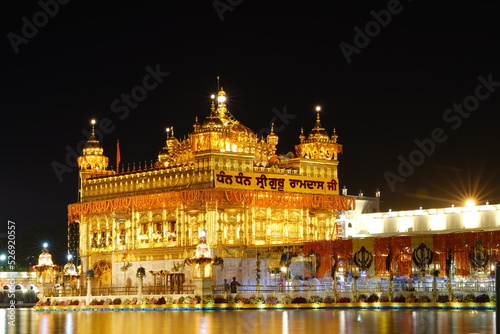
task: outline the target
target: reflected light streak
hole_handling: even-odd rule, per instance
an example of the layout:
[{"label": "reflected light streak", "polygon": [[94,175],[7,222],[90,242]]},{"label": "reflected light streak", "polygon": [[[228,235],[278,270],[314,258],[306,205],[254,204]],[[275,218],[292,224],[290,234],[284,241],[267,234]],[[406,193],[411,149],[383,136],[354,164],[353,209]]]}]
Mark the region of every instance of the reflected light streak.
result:
[{"label": "reflected light streak", "polygon": [[73,333],[74,331],[73,316],[73,312],[67,312],[65,319],[65,332],[68,333]]},{"label": "reflected light streak", "polygon": [[289,333],[288,322],[288,311],[283,311],[282,315],[282,334],[287,334]]},{"label": "reflected light streak", "polygon": [[345,333],[347,332],[347,328],[346,324],[348,323],[348,319],[346,317],[346,312],[339,312],[339,316],[338,314],[339,319],[338,324],[339,322],[339,333]]},{"label": "reflected light streak", "polygon": [[50,321],[50,317],[49,319],[50,314],[45,314],[41,316],[41,319],[39,323],[39,329],[38,333],[51,333],[52,327]]},{"label": "reflected light streak", "polygon": [[200,320],[199,326],[198,331],[199,329],[198,333],[202,334],[206,334],[210,332],[209,329],[208,321],[206,316],[202,316]]}]

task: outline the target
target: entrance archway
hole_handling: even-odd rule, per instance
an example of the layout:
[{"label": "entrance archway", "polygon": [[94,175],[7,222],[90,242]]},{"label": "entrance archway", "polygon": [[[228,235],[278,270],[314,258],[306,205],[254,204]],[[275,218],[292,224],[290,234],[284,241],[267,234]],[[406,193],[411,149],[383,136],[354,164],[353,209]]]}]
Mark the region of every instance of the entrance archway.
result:
[{"label": "entrance archway", "polygon": [[101,260],[93,265],[94,276],[94,280],[99,287],[109,287],[111,286],[112,278],[112,268],[111,263],[107,261]]}]

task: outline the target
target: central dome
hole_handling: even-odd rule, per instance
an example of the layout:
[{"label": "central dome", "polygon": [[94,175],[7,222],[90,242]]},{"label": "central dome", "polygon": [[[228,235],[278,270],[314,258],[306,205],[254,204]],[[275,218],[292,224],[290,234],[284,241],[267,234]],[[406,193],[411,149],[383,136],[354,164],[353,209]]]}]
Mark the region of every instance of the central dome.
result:
[{"label": "central dome", "polygon": [[245,134],[253,136],[255,135],[253,131],[249,128],[239,123],[233,123],[231,128],[233,131],[245,133]]}]

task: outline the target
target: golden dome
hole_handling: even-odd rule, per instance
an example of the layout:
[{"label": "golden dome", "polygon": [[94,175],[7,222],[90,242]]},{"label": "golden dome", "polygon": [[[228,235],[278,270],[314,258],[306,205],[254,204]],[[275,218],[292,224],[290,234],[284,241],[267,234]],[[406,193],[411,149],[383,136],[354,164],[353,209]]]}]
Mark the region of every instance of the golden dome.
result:
[{"label": "golden dome", "polygon": [[320,140],[329,140],[330,138],[327,132],[324,128],[322,128],[316,127],[312,129],[308,137],[309,140],[313,139]]},{"label": "golden dome", "polygon": [[231,131],[241,132],[251,136],[253,136],[255,135],[253,131],[249,128],[239,123],[232,123]]},{"label": "golden dome", "polygon": [[314,128],[311,131],[308,137],[308,140],[329,140],[330,138],[327,132],[322,126],[320,120],[320,111],[321,109],[318,105],[316,108],[317,117],[316,120],[316,124]]},{"label": "golden dome", "polygon": [[203,130],[207,130],[220,129],[224,127],[224,122],[218,117],[214,115],[211,115],[207,117],[205,121],[202,125],[201,127]]},{"label": "golden dome", "polygon": [[226,106],[226,92],[221,88],[217,95],[217,109],[214,105],[215,101],[214,100],[215,96],[212,94],[212,109],[210,114],[205,120],[201,126],[197,126],[196,121],[195,126],[195,132],[209,132],[213,131],[220,132],[230,132],[243,133],[248,136],[255,136],[254,132],[249,128],[239,123],[234,117],[228,110]]},{"label": "golden dome", "polygon": [[176,142],[176,145],[171,145],[167,139],[167,145],[159,152],[158,161],[155,166],[164,167],[192,164],[198,152],[205,152],[212,151],[224,153],[231,152],[244,154],[249,157],[254,156],[253,163],[255,164],[262,163],[267,164],[269,158],[275,153],[278,140],[278,136],[272,131],[267,138],[258,139],[256,134],[248,127],[240,123],[228,110],[226,106],[226,93],[221,87],[216,94],[211,95],[211,106],[210,113],[200,123],[197,116],[193,125],[193,131],[186,139]]},{"label": "golden dome", "polygon": [[300,142],[301,143],[295,146],[297,156],[301,158],[328,160],[337,160],[337,154],[342,152],[342,145],[337,143],[337,137],[335,129],[331,138],[322,126],[320,120],[320,109],[319,105],[316,109],[317,116],[316,117],[316,124],[309,134],[306,139],[302,128],[299,138]]},{"label": "golden dome", "polygon": [[94,120],[91,121],[92,126],[92,130],[91,135],[88,140],[85,144],[83,148],[83,154],[86,155],[102,155],[103,153],[103,149],[100,143],[97,139],[95,133],[95,126],[94,128],[96,121]]},{"label": "golden dome", "polygon": [[55,265],[53,263],[51,254],[49,253],[47,249],[43,249],[42,253],[39,256],[38,262],[37,266],[51,266]]},{"label": "golden dome", "polygon": [[64,273],[68,274],[69,275],[77,275],[77,272],[75,264],[68,262],[64,267],[63,269]]}]

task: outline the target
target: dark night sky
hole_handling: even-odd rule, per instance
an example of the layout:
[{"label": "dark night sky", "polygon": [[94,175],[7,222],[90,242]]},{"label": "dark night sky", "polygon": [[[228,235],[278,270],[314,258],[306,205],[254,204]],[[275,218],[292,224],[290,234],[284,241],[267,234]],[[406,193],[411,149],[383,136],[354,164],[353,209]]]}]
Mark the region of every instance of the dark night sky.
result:
[{"label": "dark night sky", "polygon": [[[238,120],[256,132],[267,128],[276,111],[287,113],[286,124],[275,122],[280,127],[278,153],[292,151],[303,126],[307,134],[314,125],[314,105],[322,105],[321,122],[330,134],[335,126],[345,152],[340,156],[339,175],[341,186],[347,186],[351,195],[361,190],[370,197],[378,187],[382,194],[382,210],[459,205],[465,193],[477,194],[482,202],[500,203],[498,113],[500,105],[500,86],[466,118],[444,121],[447,109],[474,99],[479,75],[500,83],[498,5],[455,1],[428,2],[403,0],[388,24],[372,34],[371,40],[347,61],[339,45],[343,42],[354,45],[355,27],[362,29],[375,17],[369,12],[387,10],[389,1],[374,1],[353,5],[319,1],[303,2],[280,1],[273,4],[257,1],[233,1],[233,7],[219,16],[211,1],[176,1],[168,4],[128,3],[105,7],[100,3],[73,1],[59,6],[58,12],[38,29],[38,33],[19,45],[17,54],[8,38],[10,32],[22,36],[23,16],[31,23],[42,7],[35,1],[24,1],[20,4],[3,1],[1,9],[3,84],[0,106],[2,113],[0,222],[14,221],[20,226],[51,222],[66,222],[67,205],[77,200],[77,172],[74,168],[59,179],[53,169],[53,162],[65,164],[67,146],[74,150],[83,139],[91,118],[111,120],[114,130],[104,136],[103,144],[111,165],[115,165],[115,143],[119,138],[123,163],[155,160],[165,140],[165,127],[173,125],[178,138],[190,133],[196,116],[202,119],[209,114],[210,96],[217,88],[216,76],[221,75],[221,84],[228,93],[228,108]],[[112,102],[142,83],[147,66],[171,73],[126,115],[113,112]],[[429,139],[433,131],[440,128],[443,132],[440,143],[434,142],[434,150],[392,190],[384,175],[387,171],[398,174],[399,157],[417,156],[415,140]],[[489,93],[483,86],[480,94]]]}]

